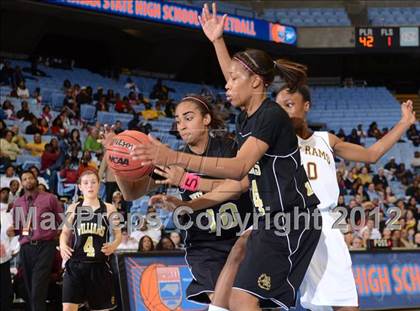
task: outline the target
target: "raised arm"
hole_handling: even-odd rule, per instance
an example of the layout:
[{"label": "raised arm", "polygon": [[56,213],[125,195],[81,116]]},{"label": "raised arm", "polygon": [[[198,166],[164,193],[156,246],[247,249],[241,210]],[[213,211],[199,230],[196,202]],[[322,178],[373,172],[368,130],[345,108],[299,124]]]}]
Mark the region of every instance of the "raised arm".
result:
[{"label": "raised arm", "polygon": [[208,39],[213,43],[220,66],[226,81],[228,80],[229,76],[228,70],[231,60],[230,56],[223,37],[223,32],[227,17],[226,14],[221,17],[217,16],[217,12],[216,3],[212,3],[212,13],[210,13],[209,9],[207,4],[204,4],[201,16],[198,17],[203,30]]},{"label": "raised arm", "polygon": [[413,110],[413,102],[410,100],[401,104],[401,120],[394,126],[392,130],[370,147],[366,148],[359,145],[346,142],[343,142],[334,135],[330,134],[329,136],[331,145],[336,155],[337,155],[347,160],[370,163],[375,163],[388,151],[392,148],[395,143],[397,143],[401,136],[408,130],[410,126],[416,122],[415,112]]}]

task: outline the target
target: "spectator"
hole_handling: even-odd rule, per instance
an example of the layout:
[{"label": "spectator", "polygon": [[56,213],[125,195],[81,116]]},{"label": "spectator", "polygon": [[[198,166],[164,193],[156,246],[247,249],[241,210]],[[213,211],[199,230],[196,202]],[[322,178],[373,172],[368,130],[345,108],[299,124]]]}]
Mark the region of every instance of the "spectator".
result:
[{"label": "spectator", "polygon": [[8,131],[7,126],[3,119],[0,119],[0,137],[4,137],[6,131],[7,129]]},{"label": "spectator", "polygon": [[390,240],[392,237],[392,232],[389,228],[385,227],[383,231],[382,238],[385,239]]},{"label": "spectator", "polygon": [[76,96],[76,101],[79,105],[86,104],[91,104],[92,102],[91,92],[89,95],[89,89],[85,87],[83,87],[80,89],[80,93]]},{"label": "spectator", "polygon": [[13,125],[15,126],[12,126],[11,131],[12,131],[14,135],[12,141],[14,143],[20,148],[25,148],[27,143],[26,137],[19,135],[19,128],[17,125]]},{"label": "spectator", "polygon": [[91,155],[89,151],[84,151],[81,159],[80,160],[78,171],[78,176],[79,176],[86,170],[92,170],[97,171],[98,169],[96,164],[92,159]]},{"label": "spectator", "polygon": [[0,188],[2,188],[9,187],[12,180],[19,180],[19,178],[16,174],[15,176],[15,170],[14,166],[10,165],[7,165],[5,169],[5,174],[1,176],[0,184]]},{"label": "spectator", "polygon": [[32,120],[35,116],[30,112],[29,105],[27,101],[22,101],[21,104],[21,110],[18,111],[16,115],[18,119],[23,119],[23,121],[32,121]]},{"label": "spectator", "polygon": [[149,206],[146,217],[147,221],[144,221],[140,229],[141,230],[136,230],[131,233],[132,237],[139,241],[141,237],[145,235],[149,236],[152,240],[154,244],[157,244],[160,240],[162,233],[162,231],[161,231],[163,227],[157,214],[155,208]]},{"label": "spectator", "polygon": [[102,95],[99,99],[99,100],[96,105],[96,110],[99,111],[108,111],[108,105],[106,100],[106,96]]},{"label": "spectator", "polygon": [[131,77],[128,77],[126,83],[124,87],[128,89],[137,93],[139,92],[139,90],[136,84],[132,81]]},{"label": "spectator", "polygon": [[[59,227],[63,210],[61,205],[54,195],[44,192],[37,191],[37,181],[31,171],[24,171],[21,176],[21,181],[25,192],[23,196],[17,199],[14,204],[13,213],[15,215],[19,213],[25,217],[19,222],[13,224],[20,235],[19,241],[21,246],[20,258],[23,270],[25,286],[27,290],[28,304],[32,310],[46,310],[46,303],[48,284],[57,244],[56,241],[59,231],[55,229]],[[28,228],[23,222],[23,219],[27,219],[28,213],[35,206],[39,217],[34,217],[35,223]],[[41,225],[45,213],[51,214],[51,211],[54,214],[55,228],[46,228],[45,224]],[[13,236],[15,231],[9,230],[8,235]]]},{"label": "spectator", "polygon": [[394,175],[396,176],[398,180],[402,181],[405,177],[408,181],[411,181],[413,176],[413,175],[410,170],[406,170],[405,165],[404,163],[400,163]]},{"label": "spectator", "polygon": [[17,94],[19,98],[23,99],[27,99],[31,96],[30,95],[29,91],[24,82],[25,81],[21,81],[18,86],[17,89]]},{"label": "spectator", "polygon": [[40,105],[42,104],[42,100],[41,91],[39,87],[37,87],[33,93],[32,96],[36,101],[36,103]]},{"label": "spectator", "polygon": [[398,200],[397,199],[393,192],[392,191],[391,187],[388,186],[385,191],[385,197],[384,199],[386,202],[387,203],[393,204],[394,203]]},{"label": "spectator", "polygon": [[369,173],[368,168],[365,166],[364,166],[361,171],[361,172],[358,176],[361,180],[362,185],[366,185],[367,184],[372,183],[372,177]]},{"label": "spectator", "polygon": [[177,231],[172,231],[169,236],[169,237],[173,243],[176,249],[178,249],[183,248],[181,244],[181,236],[179,232]]},{"label": "spectator", "polygon": [[16,158],[21,152],[20,148],[13,141],[13,133],[11,130],[7,130],[4,135],[4,138],[0,139],[0,154],[2,162],[4,161],[5,163],[16,160]]},{"label": "spectator", "polygon": [[123,132],[124,131],[122,127],[121,121],[117,120],[115,123],[114,128],[114,133],[118,135],[119,134]]},{"label": "spectator", "polygon": [[[75,148],[80,151],[81,149],[82,151],[82,144],[80,138],[80,132],[77,128],[73,128],[71,132],[69,137],[67,141],[67,143],[69,146],[73,146],[73,148]],[[107,202],[109,202],[108,200]]]},{"label": "spectator", "polygon": [[127,213],[129,209],[129,207],[128,202],[124,200],[123,194],[119,191],[115,191],[112,195],[112,199],[111,201],[112,203],[115,207],[118,213],[119,213],[123,216],[125,221],[127,221]]},{"label": "spectator", "polygon": [[364,248],[363,244],[363,240],[358,236],[355,236],[353,239],[351,249],[360,249]]},{"label": "spectator", "polygon": [[40,116],[41,118],[46,120],[49,124],[51,122],[53,117],[51,113],[51,109],[49,105],[44,105],[46,106],[43,106],[41,115]]},{"label": "spectator", "polygon": [[41,135],[45,135],[49,133],[49,127],[48,123],[45,119],[39,118],[41,119],[38,119],[39,126],[38,127],[40,131]]},{"label": "spectator", "polygon": [[65,91],[69,89],[69,87],[70,89],[72,85],[71,82],[67,79],[63,81],[63,90]]},{"label": "spectator", "polygon": [[45,149],[45,145],[46,143],[42,141],[42,138],[40,134],[35,134],[34,137],[34,141],[33,143],[29,143],[26,145],[26,149],[30,151],[32,156],[41,157]]},{"label": "spectator", "polygon": [[347,138],[346,140],[350,143],[355,143],[353,144],[361,145],[360,138],[357,134],[357,130],[356,129],[352,129],[351,133]]},{"label": "spectator", "polygon": [[[377,174],[373,176],[372,182],[373,182],[377,188],[385,189],[388,187],[388,183],[387,179],[384,174],[384,170],[383,168],[379,168]],[[381,187],[378,187],[379,186]]]},{"label": "spectator", "polygon": [[420,232],[417,232],[414,237],[414,241],[415,247],[420,248]]},{"label": "spectator", "polygon": [[417,226],[417,222],[414,216],[414,211],[411,209],[407,209],[405,217],[405,221],[406,225],[405,228],[408,230],[412,228],[416,228]]},{"label": "spectator", "polygon": [[128,112],[128,99],[129,98],[125,97],[121,100],[119,95],[118,93],[115,102],[115,111],[122,113],[124,113]]},{"label": "spectator", "polygon": [[415,172],[418,173],[420,168],[420,151],[415,151],[413,161],[412,159],[411,165]]},{"label": "spectator", "polygon": [[123,228],[122,231],[122,238],[121,242],[117,248],[117,250],[127,250],[129,251],[136,250],[140,251],[139,246],[140,246],[138,242],[134,239],[129,236],[127,230],[128,229]]},{"label": "spectator", "polygon": [[40,175],[39,169],[35,166],[31,166],[29,170],[30,170],[36,179],[38,185],[42,184],[43,185],[48,189],[48,184],[46,180],[41,176]]},{"label": "spectator", "polygon": [[17,250],[16,245],[16,239],[10,236],[6,233],[13,231],[13,215],[6,210],[2,209],[0,211],[0,223],[1,221],[0,234],[1,239],[0,242],[0,273],[1,295],[0,304],[1,310],[12,310],[13,293],[12,286],[12,282],[10,268],[10,264],[12,257]]},{"label": "spectator", "polygon": [[392,233],[392,247],[404,247],[404,245],[402,241],[401,240],[401,231],[399,230],[394,230]]},{"label": "spectator", "polygon": [[395,157],[391,157],[389,162],[385,164],[384,168],[389,171],[394,172],[397,170],[398,166],[396,162],[395,161]]},{"label": "spectator", "polygon": [[94,101],[98,101],[100,100],[103,95],[104,97],[103,90],[103,89],[100,85],[97,89],[97,92],[93,95],[93,99]]},{"label": "spectator", "polygon": [[62,118],[59,117],[61,116],[56,116],[58,117],[54,119],[51,129],[51,133],[54,135],[59,135],[63,130],[64,136],[65,136],[67,132],[63,125]]},{"label": "spectator", "polygon": [[5,100],[3,103],[2,108],[7,117],[7,119],[12,120],[16,119],[17,118],[14,111],[14,107],[10,101],[11,100]]},{"label": "spectator", "polygon": [[45,148],[43,153],[41,157],[41,171],[44,171],[50,168],[58,159],[60,155],[59,151],[54,149],[51,143],[47,143],[45,146]]},{"label": "spectator", "polygon": [[114,105],[116,100],[116,96],[114,95],[114,91],[112,89],[108,89],[106,97],[106,101],[109,103]]},{"label": "spectator", "polygon": [[381,239],[381,234],[378,228],[376,227],[375,226],[375,219],[368,219],[366,225],[360,232],[363,237],[364,232],[366,231],[369,233],[368,238],[369,239]]},{"label": "spectator", "polygon": [[346,231],[348,232],[344,233],[344,239],[346,244],[349,249],[352,247],[353,237],[353,232],[351,231]]},{"label": "spectator", "polygon": [[149,105],[146,105],[146,109],[143,112],[142,110],[142,115],[145,120],[157,120],[161,114],[157,110],[153,109],[151,104],[147,104]]},{"label": "spectator", "polygon": [[156,248],[157,251],[164,251],[173,250],[175,249],[175,245],[173,241],[168,237],[167,236],[163,236],[157,245]]},{"label": "spectator", "polygon": [[380,197],[379,193],[375,190],[375,186],[374,183],[370,183],[366,192],[370,201],[372,201],[376,199],[380,199]]},{"label": "spectator", "polygon": [[21,84],[23,82],[25,82],[25,80],[21,69],[20,66],[16,66],[13,72],[12,85],[13,88],[15,88]]},{"label": "spectator", "polygon": [[97,153],[101,153],[103,152],[102,145],[99,141],[98,143],[99,134],[99,130],[96,128],[91,128],[90,132],[87,138],[86,139],[83,149],[84,151],[88,151]]},{"label": "spectator", "polygon": [[357,135],[361,141],[363,139],[366,137],[366,133],[363,129],[363,128],[362,124],[358,124],[357,127],[357,132],[356,130]]},{"label": "spectator", "polygon": [[76,158],[75,160],[70,157],[66,157],[64,162],[64,166],[60,171],[60,176],[63,180],[62,181],[69,184],[76,184],[78,180],[78,159]]},{"label": "spectator", "polygon": [[152,240],[149,236],[145,235],[140,239],[140,240],[138,243],[138,251],[141,252],[146,252],[153,251],[154,249],[154,245]]},{"label": "spectator", "polygon": [[40,134],[42,135],[40,127],[38,121],[38,119],[34,116],[31,121],[31,124],[27,126],[25,130],[25,134],[29,135]]},{"label": "spectator", "polygon": [[368,134],[368,137],[373,137],[377,139],[380,139],[382,136],[382,134],[378,127],[376,122],[372,122],[369,127],[367,134]]},{"label": "spectator", "polygon": [[413,124],[408,130],[406,134],[408,139],[411,140],[415,147],[418,147],[420,143],[420,134],[418,130],[417,129],[415,124]]},{"label": "spectator", "polygon": [[175,90],[166,86],[162,84],[162,80],[160,79],[158,79],[156,83],[153,87],[151,94],[150,92],[150,97],[151,99],[168,100],[169,96],[169,92],[175,92]]},{"label": "spectator", "polygon": [[[0,189],[0,211],[3,212],[8,212],[9,210],[9,197],[10,189],[9,187],[5,187]],[[0,256],[1,258],[1,253]],[[0,242],[1,244],[1,240]]]},{"label": "spectator", "polygon": [[9,203],[14,203],[14,202],[20,195],[20,183],[18,178],[16,179],[12,179],[10,182],[10,187],[9,185],[10,190],[9,197]]}]

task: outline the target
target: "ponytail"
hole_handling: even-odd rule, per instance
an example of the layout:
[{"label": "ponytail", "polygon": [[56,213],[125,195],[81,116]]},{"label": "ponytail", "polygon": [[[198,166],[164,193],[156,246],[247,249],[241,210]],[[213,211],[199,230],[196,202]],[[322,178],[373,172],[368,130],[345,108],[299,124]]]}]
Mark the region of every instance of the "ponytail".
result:
[{"label": "ponytail", "polygon": [[276,72],[285,82],[290,92],[293,93],[302,86],[306,85],[307,79],[307,68],[305,65],[297,63],[284,59],[279,59],[274,61]]}]

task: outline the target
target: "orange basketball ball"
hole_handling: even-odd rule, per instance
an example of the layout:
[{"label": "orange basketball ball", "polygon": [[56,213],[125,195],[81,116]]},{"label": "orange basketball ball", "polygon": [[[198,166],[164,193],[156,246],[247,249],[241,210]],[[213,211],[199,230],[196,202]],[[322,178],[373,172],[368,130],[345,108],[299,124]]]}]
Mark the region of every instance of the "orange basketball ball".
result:
[{"label": "orange basketball ball", "polygon": [[142,166],[140,160],[133,160],[130,153],[136,145],[150,143],[149,139],[146,134],[137,131],[127,130],[114,137],[111,143],[107,148],[106,159],[108,166],[114,171],[115,175],[128,180],[137,180],[149,174],[153,171],[153,166]]}]

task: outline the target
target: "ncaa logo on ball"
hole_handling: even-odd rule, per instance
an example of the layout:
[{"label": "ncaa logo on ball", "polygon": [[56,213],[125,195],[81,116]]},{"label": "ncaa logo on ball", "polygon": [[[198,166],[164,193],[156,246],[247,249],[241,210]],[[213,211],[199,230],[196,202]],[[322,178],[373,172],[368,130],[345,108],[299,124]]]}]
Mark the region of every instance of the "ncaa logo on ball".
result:
[{"label": "ncaa logo on ball", "polygon": [[117,165],[126,166],[130,165],[129,164],[129,160],[128,158],[124,158],[113,155],[109,155],[109,160],[113,163]]}]

